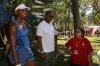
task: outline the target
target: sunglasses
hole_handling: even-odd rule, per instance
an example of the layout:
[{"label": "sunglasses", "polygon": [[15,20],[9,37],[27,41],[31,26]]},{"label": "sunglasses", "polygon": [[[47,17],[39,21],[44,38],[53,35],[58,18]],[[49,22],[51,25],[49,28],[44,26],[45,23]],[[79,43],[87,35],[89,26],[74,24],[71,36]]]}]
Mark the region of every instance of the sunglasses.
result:
[{"label": "sunglasses", "polygon": [[76,31],[76,33],[79,33],[81,31]]},{"label": "sunglasses", "polygon": [[54,16],[49,16],[49,18],[54,18]]}]

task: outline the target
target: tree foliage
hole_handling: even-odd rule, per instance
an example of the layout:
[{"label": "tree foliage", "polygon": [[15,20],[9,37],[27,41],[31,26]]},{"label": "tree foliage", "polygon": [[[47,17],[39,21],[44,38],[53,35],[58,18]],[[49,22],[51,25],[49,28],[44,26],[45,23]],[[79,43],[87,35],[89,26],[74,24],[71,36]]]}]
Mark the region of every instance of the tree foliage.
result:
[{"label": "tree foliage", "polygon": [[70,8],[70,0],[58,0],[60,1],[56,0],[58,1],[55,0],[51,5],[52,9],[53,8],[55,16],[54,23],[55,26],[58,26],[56,28],[61,31],[65,29],[65,24],[67,23],[65,23],[67,19],[67,15],[68,11]]},{"label": "tree foliage", "polygon": [[93,0],[93,15],[94,17],[93,21],[95,25],[100,25],[100,19],[99,21],[100,17],[100,0]]},{"label": "tree foliage", "polygon": [[[71,13],[71,9],[72,5],[71,0],[40,0],[46,3],[44,3],[45,5],[45,7],[53,8],[55,16],[53,24],[54,24],[57,29],[64,30],[65,28],[65,24],[68,25],[67,22],[68,15],[68,11],[70,10],[70,14],[69,18],[70,16],[69,23],[69,28],[71,28],[72,30],[73,26],[73,18],[71,17],[73,17]],[[99,3],[100,5],[100,0],[78,0],[79,2],[78,1],[79,8],[80,22],[83,24],[88,24],[89,25],[91,24],[94,25],[92,24],[96,25],[100,25],[100,19],[99,21],[100,15],[100,7]],[[27,3],[25,4],[30,3],[28,5],[31,3],[29,2],[34,3],[35,0],[11,0],[10,5],[10,6],[15,3]],[[88,13],[86,12],[90,10],[93,9],[92,13],[88,14],[89,15],[85,14]]]}]

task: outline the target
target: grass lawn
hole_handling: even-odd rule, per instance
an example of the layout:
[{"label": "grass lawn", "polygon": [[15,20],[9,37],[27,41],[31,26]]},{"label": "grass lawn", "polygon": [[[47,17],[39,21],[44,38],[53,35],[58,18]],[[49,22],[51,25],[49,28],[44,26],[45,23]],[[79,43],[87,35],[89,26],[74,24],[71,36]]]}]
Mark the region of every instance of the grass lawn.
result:
[{"label": "grass lawn", "polygon": [[[93,62],[96,64],[100,63],[99,62],[97,55],[97,53],[100,49],[100,37],[85,37],[89,39],[92,45],[94,50],[93,55]],[[67,37],[58,37],[57,43],[59,44],[57,45],[63,45],[70,39]]]}]

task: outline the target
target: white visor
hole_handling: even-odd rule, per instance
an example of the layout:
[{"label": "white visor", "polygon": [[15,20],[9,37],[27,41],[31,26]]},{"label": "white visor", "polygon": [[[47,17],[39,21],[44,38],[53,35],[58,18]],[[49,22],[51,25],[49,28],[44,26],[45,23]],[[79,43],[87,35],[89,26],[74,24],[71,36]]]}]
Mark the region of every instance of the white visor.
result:
[{"label": "white visor", "polygon": [[26,9],[30,10],[30,8],[25,6],[24,4],[22,4],[18,5],[15,9],[15,11],[16,11],[20,9]]}]

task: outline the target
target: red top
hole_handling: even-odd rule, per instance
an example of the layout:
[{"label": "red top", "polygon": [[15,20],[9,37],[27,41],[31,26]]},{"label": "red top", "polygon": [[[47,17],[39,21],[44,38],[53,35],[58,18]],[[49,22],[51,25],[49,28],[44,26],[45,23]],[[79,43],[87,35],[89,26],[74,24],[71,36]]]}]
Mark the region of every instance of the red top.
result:
[{"label": "red top", "polygon": [[[71,47],[71,51],[72,53],[71,57],[71,61],[76,64],[82,65],[86,65],[89,64],[88,55],[90,53],[94,50],[93,49],[91,45],[89,40],[88,39],[83,37],[84,38],[80,39],[75,37],[73,38],[72,38],[64,45],[67,47]],[[78,54],[74,54],[75,52],[76,49],[78,52]]]}]

